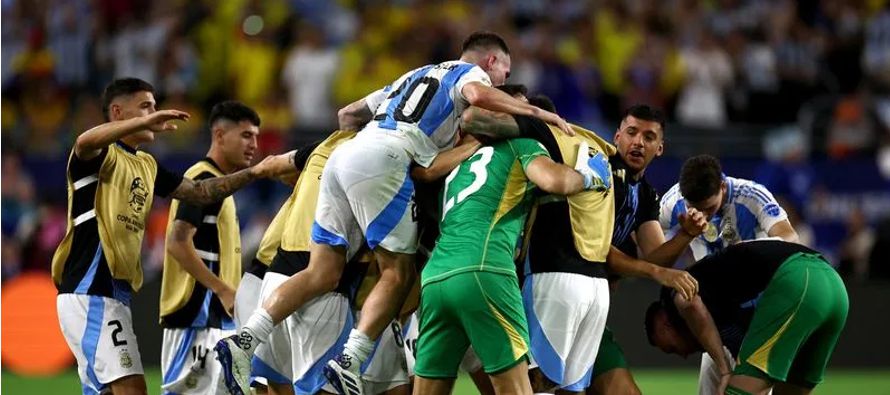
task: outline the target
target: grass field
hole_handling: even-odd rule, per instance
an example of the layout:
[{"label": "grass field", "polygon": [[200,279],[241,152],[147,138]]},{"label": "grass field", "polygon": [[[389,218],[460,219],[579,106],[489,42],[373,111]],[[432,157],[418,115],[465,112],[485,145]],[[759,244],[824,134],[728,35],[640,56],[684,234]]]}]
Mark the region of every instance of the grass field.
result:
[{"label": "grass field", "polygon": [[[815,394],[846,395],[890,395],[890,370],[857,371],[836,370],[828,372],[825,382],[816,389]],[[78,394],[80,387],[76,372],[73,370],[63,375],[37,378],[20,376],[4,371],[0,383],[0,392],[5,395]],[[697,371],[685,370],[639,370],[634,373],[643,394],[656,395],[697,394]],[[150,394],[159,394],[160,374],[159,369],[150,369],[147,373],[147,380]],[[465,377],[461,377],[456,385],[454,395],[477,394],[471,381]]]}]

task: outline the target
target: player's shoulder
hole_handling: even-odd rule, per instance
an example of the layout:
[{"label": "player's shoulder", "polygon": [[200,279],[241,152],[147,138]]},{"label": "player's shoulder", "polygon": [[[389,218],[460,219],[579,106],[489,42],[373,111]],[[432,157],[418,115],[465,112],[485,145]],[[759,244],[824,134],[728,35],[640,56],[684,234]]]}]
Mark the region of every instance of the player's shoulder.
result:
[{"label": "player's shoulder", "polygon": [[672,186],[661,198],[661,205],[664,207],[668,207],[672,208],[678,204],[684,203],[684,198],[680,190],[679,183]]},{"label": "player's shoulder", "polygon": [[763,185],[751,180],[731,177],[726,177],[731,189],[731,200],[738,203],[748,205],[764,206],[775,202],[775,199],[768,189]]}]

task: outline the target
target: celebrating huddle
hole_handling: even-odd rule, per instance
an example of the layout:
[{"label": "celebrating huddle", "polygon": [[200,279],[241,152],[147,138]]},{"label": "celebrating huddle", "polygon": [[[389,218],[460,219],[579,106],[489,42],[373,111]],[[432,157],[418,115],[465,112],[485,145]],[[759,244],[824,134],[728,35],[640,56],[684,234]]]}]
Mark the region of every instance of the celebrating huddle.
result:
[{"label": "celebrating huddle", "polygon": [[[510,53],[505,41],[494,33],[476,32],[465,39],[459,60],[420,67],[337,112],[341,129],[320,142],[250,165],[261,120],[251,108],[232,100],[214,105],[208,122],[213,138],[208,154],[181,176],[170,173],[138,147],[190,117],[178,110],[155,110],[152,85],[136,79],[115,80],[102,95],[107,122],[79,135],[68,163],[69,217],[67,233],[53,260],[53,275],[59,289],[58,308],[63,333],[77,359],[84,393],[138,394],[147,392],[128,299],[142,284],[139,249],[153,194],[173,197],[168,225],[160,313],[164,334],[162,373],[164,394],[406,394],[449,394],[460,369],[469,373],[482,394],[639,393],[614,335],[607,327],[611,283],[621,276],[647,277],[664,286],[661,298],[644,316],[650,343],[669,353],[703,351],[701,393],[719,393],[806,392],[818,384],[846,318],[848,302],[843,284],[818,253],[793,243],[798,237],[770,192],[756,183],[723,175],[718,160],[705,154],[686,161],[676,186],[661,199],[643,176],[647,166],[664,151],[665,119],[659,110],[641,104],[627,109],[611,143],[561,118],[545,96],[527,97],[524,86],[504,84],[510,73]],[[267,229],[254,262],[242,273],[238,224],[232,192],[262,176],[293,184],[293,191]],[[688,271],[672,268],[689,250],[697,261]],[[819,318],[794,314],[801,308],[821,311]],[[766,236],[783,240],[744,242]]]}]

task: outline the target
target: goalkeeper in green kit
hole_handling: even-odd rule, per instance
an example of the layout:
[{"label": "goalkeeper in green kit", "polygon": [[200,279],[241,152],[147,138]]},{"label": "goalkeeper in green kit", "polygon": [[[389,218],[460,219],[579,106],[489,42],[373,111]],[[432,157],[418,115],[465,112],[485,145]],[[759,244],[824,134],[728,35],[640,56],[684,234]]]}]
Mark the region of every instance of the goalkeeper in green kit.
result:
[{"label": "goalkeeper in green kit", "polygon": [[[421,275],[421,300],[419,310],[419,335],[417,347],[415,394],[450,394],[464,351],[472,345],[492,383],[496,393],[531,394],[526,358],[529,348],[527,323],[516,275],[514,254],[522,230],[537,193],[569,195],[586,190],[609,190],[611,181],[608,160],[604,153],[588,148],[586,143],[580,144],[576,169],[554,162],[541,144],[532,139],[518,138],[483,147],[447,176],[442,195],[441,233],[432,254]],[[516,115],[515,123],[526,126],[538,120]]]}]

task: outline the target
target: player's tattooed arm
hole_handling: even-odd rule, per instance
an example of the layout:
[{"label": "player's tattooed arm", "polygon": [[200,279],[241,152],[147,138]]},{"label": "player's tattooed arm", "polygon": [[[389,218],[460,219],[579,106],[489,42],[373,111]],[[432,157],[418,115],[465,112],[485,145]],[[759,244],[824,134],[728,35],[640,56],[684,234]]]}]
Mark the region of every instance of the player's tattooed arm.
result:
[{"label": "player's tattooed arm", "polygon": [[363,98],[340,109],[337,114],[338,116],[338,121],[340,130],[347,131],[357,131],[372,119],[373,114],[365,99]]},{"label": "player's tattooed arm", "polygon": [[290,165],[289,154],[269,156],[256,165],[222,177],[216,177],[195,181],[184,177],[182,183],[171,193],[171,197],[198,205],[205,205],[217,202],[229,196],[255,179],[275,177],[285,168]]},{"label": "player's tattooed arm", "polygon": [[432,182],[448,174],[462,162],[471,156],[481,147],[481,143],[471,135],[467,134],[461,138],[460,143],[453,148],[440,153],[435,158],[429,167],[414,166],[411,171],[412,178],[421,182]]},{"label": "player's tattooed arm", "polygon": [[512,115],[505,113],[492,111],[477,107],[470,107],[464,111],[461,117],[460,127],[462,131],[488,139],[498,139],[519,137],[520,133],[519,126]]}]

